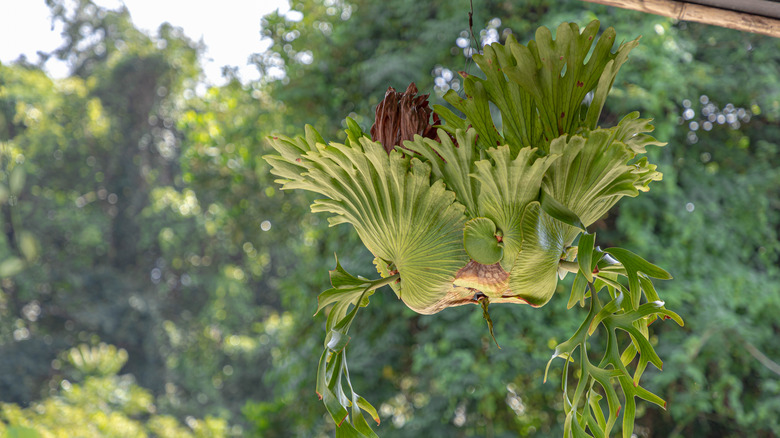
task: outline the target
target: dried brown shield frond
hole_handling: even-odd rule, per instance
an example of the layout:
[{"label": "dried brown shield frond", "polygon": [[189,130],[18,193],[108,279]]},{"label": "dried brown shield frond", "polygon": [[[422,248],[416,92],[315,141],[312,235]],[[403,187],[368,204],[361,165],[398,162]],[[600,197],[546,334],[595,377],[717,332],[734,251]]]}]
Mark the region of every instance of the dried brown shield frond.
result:
[{"label": "dried brown shield frond", "polygon": [[433,112],[428,103],[429,94],[417,95],[418,89],[413,81],[407,88],[405,92],[397,92],[393,87],[389,87],[383,100],[376,107],[375,123],[370,130],[372,140],[380,142],[388,153],[397,146],[401,146],[404,141],[413,139],[415,134],[426,138],[435,139],[437,134],[433,126],[440,123],[439,117],[433,113],[433,124],[429,123]]}]

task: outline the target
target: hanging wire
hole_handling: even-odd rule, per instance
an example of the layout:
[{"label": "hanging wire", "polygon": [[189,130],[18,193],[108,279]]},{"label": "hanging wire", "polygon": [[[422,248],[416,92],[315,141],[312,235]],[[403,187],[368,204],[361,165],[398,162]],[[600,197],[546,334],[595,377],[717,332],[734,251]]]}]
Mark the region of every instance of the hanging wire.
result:
[{"label": "hanging wire", "polygon": [[[468,22],[470,39],[470,43],[464,54],[464,66],[463,71],[466,75],[470,74],[470,69],[474,62],[472,57],[473,53],[478,53],[479,43],[476,38],[473,31],[473,17],[474,11],[473,4],[473,0],[469,0],[470,5],[470,9],[468,13]],[[461,87],[458,93],[462,98],[465,98],[465,87]],[[472,53],[472,43],[475,48]]]}]

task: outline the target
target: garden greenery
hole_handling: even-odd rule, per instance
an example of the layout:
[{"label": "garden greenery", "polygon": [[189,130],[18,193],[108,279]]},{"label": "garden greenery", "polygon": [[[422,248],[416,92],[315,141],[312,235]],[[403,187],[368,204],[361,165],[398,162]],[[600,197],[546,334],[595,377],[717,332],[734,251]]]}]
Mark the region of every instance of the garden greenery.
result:
[{"label": "garden greenery", "polygon": [[[682,326],[681,317],[665,308],[650,278],[671,279],[667,272],[624,248],[599,249],[587,228],[625,196],[636,196],[662,175],[643,155],[647,146],[664,146],[649,134],[654,126],[634,112],[609,129],[598,127],[600,113],[616,75],[639,39],[615,45],[615,32],[611,27],[600,33],[598,20],[581,29],[572,22],[558,26],[555,40],[547,27],[538,28],[535,39],[524,46],[510,37],[504,46],[495,42],[473,57],[485,78],[463,73],[465,98],[450,90],[444,97],[462,116],[443,106],[434,106],[436,130],[427,125],[431,111],[412,85],[404,94],[390,89],[377,110],[377,121],[370,137],[348,118],[345,144],[328,143],[309,125],[303,138],[274,137],[269,140],[278,154],[265,157],[284,189],[304,189],[324,196],[313,203],[311,211],[331,213],[330,224],[350,223],[373,256],[380,278],[373,280],[352,276],[337,263],[330,276],[332,287],[320,295],[317,313],[332,305],[327,316],[325,346],[319,364],[316,389],[337,426],[336,436],[376,436],[361,411],[380,422],[376,409],[352,388],[347,363],[348,332],[360,307],[366,306],[375,290],[387,284],[410,309],[425,315],[463,304],[481,304],[492,334],[492,326],[487,309],[489,303],[515,303],[541,307],[553,297],[558,281],[569,273],[575,275],[567,307],[578,305],[590,309],[575,335],[557,346],[548,365],[556,358],[564,358],[562,386],[565,414],[564,436],[609,436],[622,414],[622,436],[632,437],[637,397],[664,407],[666,402],[640,385],[640,379],[649,363],[661,370],[662,363],[649,340],[648,326],[657,319],[672,319]],[[599,331],[603,342],[588,342]],[[603,351],[594,351],[594,345],[603,345]]]}]

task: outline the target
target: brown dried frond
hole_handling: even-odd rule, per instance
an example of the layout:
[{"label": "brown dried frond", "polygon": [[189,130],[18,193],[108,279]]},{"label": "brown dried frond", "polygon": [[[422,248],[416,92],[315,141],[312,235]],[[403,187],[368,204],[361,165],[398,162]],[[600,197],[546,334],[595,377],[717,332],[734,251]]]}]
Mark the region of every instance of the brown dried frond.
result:
[{"label": "brown dried frond", "polygon": [[429,123],[433,112],[429,105],[428,94],[417,96],[418,91],[416,85],[412,82],[404,92],[396,92],[394,88],[389,87],[382,102],[377,104],[375,122],[370,131],[372,139],[381,143],[389,154],[396,146],[401,146],[404,141],[413,139],[415,134],[432,139],[436,139],[437,135],[433,125],[441,124],[438,115],[433,114],[433,124]]}]

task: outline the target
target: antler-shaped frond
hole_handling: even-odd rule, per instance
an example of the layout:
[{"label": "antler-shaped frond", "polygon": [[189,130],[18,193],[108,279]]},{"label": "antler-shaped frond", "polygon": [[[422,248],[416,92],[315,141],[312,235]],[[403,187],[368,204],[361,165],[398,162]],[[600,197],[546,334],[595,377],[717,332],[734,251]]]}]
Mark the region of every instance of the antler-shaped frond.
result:
[{"label": "antler-shaped frond", "polygon": [[[611,50],[615,42],[615,30],[609,27],[597,39],[600,23],[594,20],[581,31],[576,23],[563,23],[557,28],[555,40],[547,27],[537,29],[536,39],[523,46],[510,36],[504,45],[497,43],[484,47],[484,54],[476,54],[473,58],[485,75],[485,80],[471,74],[464,77],[464,88],[467,98],[462,100],[455,91],[449,91],[443,98],[466,116],[464,121],[446,108],[438,106],[433,107],[453,130],[471,125],[479,132],[479,144],[483,149],[508,143],[514,152],[525,146],[535,146],[548,153],[549,142],[561,135],[575,133],[581,128],[595,130],[606,98],[620,68],[627,61],[629,52],[638,45],[638,39],[620,45],[614,54]],[[502,134],[497,131],[490,114],[489,101],[501,112]]]},{"label": "antler-shaped frond", "polygon": [[587,131],[580,135],[558,137],[551,143],[550,152],[563,155],[550,166],[542,184],[543,190],[570,210],[587,226],[591,224],[605,213],[623,196],[636,196],[640,190],[645,192],[649,183],[654,180],[660,180],[662,175],[655,170],[655,165],[649,164],[645,157],[632,163],[638,152],[644,152],[644,146],[651,144],[664,144],[643,133],[653,129],[648,120],[638,119],[636,113],[631,113],[618,126],[608,129],[598,129]]}]

